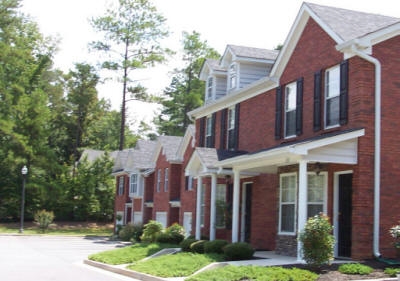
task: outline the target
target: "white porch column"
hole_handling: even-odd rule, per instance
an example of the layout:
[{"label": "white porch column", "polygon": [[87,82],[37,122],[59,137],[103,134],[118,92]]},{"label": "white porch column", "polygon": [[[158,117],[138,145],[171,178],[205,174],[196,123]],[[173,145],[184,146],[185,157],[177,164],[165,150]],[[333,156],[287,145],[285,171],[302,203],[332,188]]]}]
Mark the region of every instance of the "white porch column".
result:
[{"label": "white porch column", "polygon": [[210,237],[209,237],[211,241],[215,240],[216,236],[216,194],[217,182],[217,178],[216,174],[212,174],[211,177],[211,189],[210,208]]},{"label": "white porch column", "polygon": [[233,196],[232,217],[232,243],[240,241],[238,240],[239,228],[239,207],[240,187],[240,171],[234,170],[234,175],[233,192]]},{"label": "white porch column", "polygon": [[201,198],[203,186],[202,181],[202,177],[199,176],[197,180],[197,189],[196,208],[196,223],[195,238],[198,240],[200,240],[201,236]]},{"label": "white porch column", "polygon": [[[298,236],[302,230],[303,231],[304,228],[307,220],[307,184],[308,186],[307,179],[307,161],[305,160],[300,160],[299,163],[299,182],[298,215]],[[300,262],[302,259],[301,251],[302,249],[302,245],[299,241],[298,243],[297,258]]]}]

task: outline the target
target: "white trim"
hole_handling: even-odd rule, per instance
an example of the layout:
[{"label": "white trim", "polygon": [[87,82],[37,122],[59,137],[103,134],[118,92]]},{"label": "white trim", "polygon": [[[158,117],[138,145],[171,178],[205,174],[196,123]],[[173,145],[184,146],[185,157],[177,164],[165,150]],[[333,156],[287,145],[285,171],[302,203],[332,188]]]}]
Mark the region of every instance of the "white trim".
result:
[{"label": "white trim", "polygon": [[338,245],[339,225],[339,219],[338,215],[339,209],[339,176],[345,174],[353,174],[353,170],[344,170],[346,171],[335,172],[333,178],[334,178],[333,197],[333,225],[334,229],[333,230],[333,234],[335,238],[334,254],[334,258],[338,256]]}]

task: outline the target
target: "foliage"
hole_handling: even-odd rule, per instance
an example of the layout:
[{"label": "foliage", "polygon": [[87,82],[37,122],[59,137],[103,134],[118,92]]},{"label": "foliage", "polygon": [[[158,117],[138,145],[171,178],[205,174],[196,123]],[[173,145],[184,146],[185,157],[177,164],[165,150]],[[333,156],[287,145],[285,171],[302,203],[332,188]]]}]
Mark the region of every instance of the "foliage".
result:
[{"label": "foliage", "polygon": [[118,233],[119,238],[124,241],[130,241],[141,242],[140,237],[143,233],[143,226],[140,224],[134,224],[128,223],[127,225],[123,226],[121,230]]},{"label": "foliage", "polygon": [[[183,227],[176,223],[173,224],[165,229],[165,232],[160,234],[157,239],[159,243],[160,242],[176,244],[180,244],[183,240],[185,236],[185,232],[183,228]],[[166,241],[160,241],[160,237],[163,236],[164,236],[164,240],[166,237]]]},{"label": "foliage", "polygon": [[222,261],[222,256],[218,255],[204,255],[192,253],[179,253],[172,255],[166,255],[153,258],[145,261],[141,261],[130,266],[127,268],[137,271],[149,274],[154,276],[167,277],[177,277],[188,276],[199,270],[209,264],[213,262],[217,262]]},{"label": "foliage", "polygon": [[90,261],[91,260],[113,265],[133,263],[143,259],[156,253],[163,249],[168,248],[174,247],[176,245],[157,243],[137,243],[130,246],[125,247],[106,251],[94,254],[89,256]]},{"label": "foliage", "polygon": [[162,224],[156,221],[152,220],[151,220],[146,224],[144,226],[143,233],[141,237],[141,239],[142,241],[151,243],[156,241],[157,240],[157,236],[162,232],[163,228]]},{"label": "foliage", "polygon": [[220,239],[218,239],[211,241],[207,241],[204,246],[204,252],[207,253],[217,253],[222,254],[223,252],[223,248],[227,245],[229,244],[228,241]]},{"label": "foliage", "polygon": [[290,269],[286,268],[278,267],[250,266],[240,266],[229,265],[215,269],[204,271],[193,276],[191,276],[185,279],[187,281],[220,281],[243,280],[266,281],[310,281],[317,280],[318,275],[312,272],[305,270],[294,268]]},{"label": "foliage", "polygon": [[394,246],[395,244],[395,248],[400,248],[400,225],[395,225],[391,228],[390,228],[389,232],[391,236],[395,239]]},{"label": "foliage", "polygon": [[[150,1],[146,0],[119,0],[116,7],[110,6],[105,15],[91,19],[91,24],[95,31],[103,33],[104,37],[101,41],[91,43],[92,49],[101,52],[107,56],[103,58],[101,64],[103,68],[119,74],[123,72],[122,77],[117,77],[123,83],[122,92],[121,121],[119,150],[123,150],[125,146],[126,108],[126,101],[131,100],[152,101],[151,97],[147,96],[145,89],[134,80],[129,74],[134,70],[151,66],[165,60],[165,55],[169,53],[169,50],[160,46],[160,40],[168,36],[168,32],[164,26],[165,19],[160,15]],[[126,97],[129,92],[131,94],[131,98]]]},{"label": "foliage", "polygon": [[339,272],[346,274],[352,274],[367,275],[373,272],[373,268],[369,267],[369,266],[358,263],[350,263],[346,264],[343,264],[338,267]]},{"label": "foliage", "polygon": [[161,102],[163,108],[161,114],[154,121],[158,128],[159,135],[183,135],[188,125],[191,123],[187,114],[190,111],[203,105],[203,98],[205,89],[204,82],[199,79],[200,70],[204,62],[205,58],[218,58],[219,54],[215,50],[208,46],[207,41],[202,41],[198,32],[193,31],[192,33],[183,32],[183,60],[187,65],[182,69],[176,70],[169,86],[164,91],[165,97]]},{"label": "foliage", "polygon": [[387,274],[391,277],[396,277],[396,275],[400,273],[400,268],[385,268],[384,273]]},{"label": "foliage", "polygon": [[223,249],[226,261],[227,260],[247,260],[252,258],[255,251],[251,246],[250,244],[243,242],[235,242],[237,243],[232,243],[225,246]]},{"label": "foliage", "polygon": [[208,241],[204,240],[200,240],[193,242],[190,246],[191,252],[203,254],[201,253],[204,253],[204,244]]},{"label": "foliage", "polygon": [[187,252],[191,252],[191,244],[192,244],[197,241],[198,241],[197,239],[188,237],[189,238],[184,239],[180,244],[180,246],[182,250],[182,251]]},{"label": "foliage", "polygon": [[47,230],[49,226],[53,221],[55,217],[53,212],[52,211],[40,210],[41,211],[37,211],[34,215],[34,219],[36,223],[38,223],[40,229],[43,233]]},{"label": "foliage", "polygon": [[324,264],[327,263],[333,259],[334,239],[332,232],[333,228],[329,221],[328,217],[322,214],[320,214],[308,219],[304,229],[300,234],[299,239],[303,245],[302,249],[303,257],[307,264],[313,267],[319,267]]}]

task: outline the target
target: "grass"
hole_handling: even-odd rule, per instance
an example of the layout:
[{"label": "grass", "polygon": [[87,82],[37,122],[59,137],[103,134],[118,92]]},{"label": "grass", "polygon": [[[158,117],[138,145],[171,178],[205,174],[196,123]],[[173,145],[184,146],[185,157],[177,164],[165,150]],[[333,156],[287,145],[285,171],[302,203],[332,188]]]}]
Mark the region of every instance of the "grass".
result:
[{"label": "grass", "polygon": [[122,248],[110,250],[91,255],[89,257],[90,260],[96,261],[104,263],[113,265],[133,263],[145,258],[165,248],[177,247],[176,245],[157,243],[150,243],[152,244],[144,243],[138,243],[133,245]]},{"label": "grass", "polygon": [[154,258],[144,261],[135,263],[135,264],[128,266],[129,269],[140,272],[149,274],[154,276],[165,277],[177,277],[188,276],[192,274],[211,263],[215,262],[219,262],[223,261],[223,256],[219,254],[207,254],[185,253],[178,253],[173,255],[167,255]]},{"label": "grass", "polygon": [[[44,233],[47,235],[59,235],[94,236],[108,236],[112,235],[113,229],[113,225],[104,223],[77,222],[57,222],[50,225],[49,229]],[[0,233],[13,234],[19,233],[20,225],[19,223],[2,223],[0,226]],[[42,232],[36,224],[31,222],[24,223],[24,229],[23,233],[26,235],[33,235],[42,234]]]}]

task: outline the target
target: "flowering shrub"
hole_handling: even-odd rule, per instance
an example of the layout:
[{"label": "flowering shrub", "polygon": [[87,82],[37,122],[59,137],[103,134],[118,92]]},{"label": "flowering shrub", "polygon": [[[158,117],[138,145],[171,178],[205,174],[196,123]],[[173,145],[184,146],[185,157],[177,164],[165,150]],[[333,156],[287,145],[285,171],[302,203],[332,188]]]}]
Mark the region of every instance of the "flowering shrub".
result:
[{"label": "flowering shrub", "polygon": [[390,228],[389,232],[394,239],[396,240],[395,242],[395,246],[396,248],[400,248],[400,225],[396,225],[391,228]]}]

